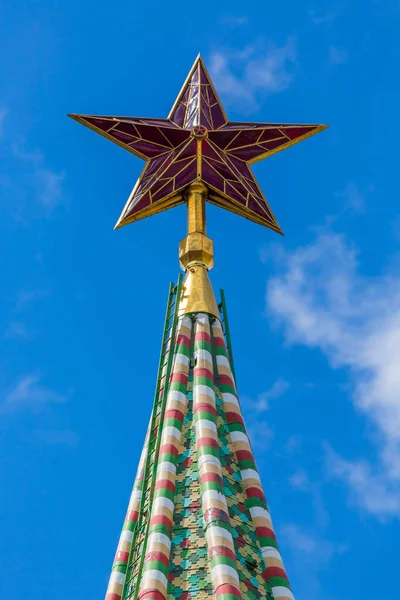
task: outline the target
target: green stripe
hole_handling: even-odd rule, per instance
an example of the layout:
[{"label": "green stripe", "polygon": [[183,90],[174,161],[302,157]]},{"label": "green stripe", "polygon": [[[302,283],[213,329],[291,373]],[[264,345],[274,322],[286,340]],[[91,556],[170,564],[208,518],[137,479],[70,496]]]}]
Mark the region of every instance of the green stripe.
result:
[{"label": "green stripe", "polygon": [[239,600],[237,599],[241,597],[240,596],[239,591],[237,596],[232,594],[221,594],[218,598],[218,600]]},{"label": "green stripe", "polygon": [[194,379],[194,385],[204,385],[210,387],[213,391],[213,384],[212,379],[209,378],[204,376],[196,376],[195,374]]},{"label": "green stripe", "polygon": [[204,410],[200,410],[195,413],[194,418],[194,422],[196,423],[200,420],[208,420],[214,422],[212,423],[216,423],[216,419],[215,415],[211,412],[206,411]]},{"label": "green stripe", "polygon": [[166,577],[168,574],[168,567],[167,567],[161,562],[157,560],[149,560],[144,563],[143,568],[143,572],[149,570],[156,570],[161,571]]},{"label": "green stripe", "polygon": [[173,464],[176,465],[178,457],[175,457],[172,453],[166,452],[164,453],[160,453],[160,457],[159,460],[163,462],[165,461]]},{"label": "green stripe", "polygon": [[121,573],[126,574],[127,564],[121,561],[116,561],[118,562],[115,562],[112,568],[112,571],[116,571]]},{"label": "green stripe", "polygon": [[186,394],[187,388],[188,387],[184,384],[180,382],[172,382],[171,381],[169,390],[175,390],[180,391],[185,394]]},{"label": "green stripe", "polygon": [[238,461],[238,466],[239,464],[240,469],[245,469],[249,468],[252,469],[257,470],[256,467],[255,463],[253,461],[249,460],[245,459],[247,460],[242,460]]},{"label": "green stripe", "polygon": [[215,346],[214,349],[215,354],[219,356],[224,356],[227,358],[229,358],[227,352],[224,347],[219,346]]},{"label": "green stripe", "polygon": [[246,506],[249,508],[256,507],[260,507],[264,508],[268,510],[268,507],[266,503],[261,499],[257,497],[252,497],[254,498],[247,498],[246,501]]},{"label": "green stripe", "polygon": [[230,393],[236,396],[236,392],[235,389],[231,386],[227,384],[219,384],[219,388],[222,393]]},{"label": "green stripe", "polygon": [[224,493],[224,488],[220,483],[212,481],[208,481],[200,485],[202,494],[204,491],[213,490],[223,493]]},{"label": "green stripe", "polygon": [[201,446],[203,447],[197,449],[197,452],[199,456],[208,455],[212,455],[218,458],[219,458],[219,453],[218,449],[216,449],[210,446]]},{"label": "green stripe", "polygon": [[211,353],[212,349],[211,350],[211,345],[207,342],[203,340],[199,341],[195,341],[194,346],[195,350],[206,350]]},{"label": "green stripe", "polygon": [[236,562],[237,561],[227,556],[221,555],[216,555],[218,556],[213,556],[211,559],[211,568],[212,568],[218,565],[227,565],[235,569],[235,571],[237,567]]},{"label": "green stripe", "polygon": [[229,423],[228,426],[230,432],[236,431],[240,431],[241,432],[246,433],[245,427],[240,423],[236,422],[231,422],[233,423]]},{"label": "green stripe", "polygon": [[274,576],[269,578],[269,582],[272,587],[282,586],[290,590],[291,589],[288,582],[285,578],[276,576]]},{"label": "green stripe", "polygon": [[178,344],[176,347],[176,352],[184,355],[188,357],[190,357],[190,348],[183,344]]},{"label": "green stripe", "polygon": [[149,527],[149,532],[154,533],[154,532],[161,533],[165,534],[166,535],[170,538],[171,533],[167,526],[162,524],[156,524]]},{"label": "green stripe", "polygon": [[183,424],[182,422],[177,419],[172,417],[169,417],[165,419],[165,425],[168,426],[172,426],[176,428],[180,431],[182,430]]},{"label": "green stripe", "polygon": [[167,488],[160,488],[154,491],[154,497],[161,497],[166,498],[172,501],[174,500],[174,493],[170,490]]},{"label": "green stripe", "polygon": [[265,536],[261,536],[260,538],[259,536],[259,542],[262,548],[263,547],[272,547],[278,550],[279,550],[278,544],[277,544],[276,540],[273,539]]}]

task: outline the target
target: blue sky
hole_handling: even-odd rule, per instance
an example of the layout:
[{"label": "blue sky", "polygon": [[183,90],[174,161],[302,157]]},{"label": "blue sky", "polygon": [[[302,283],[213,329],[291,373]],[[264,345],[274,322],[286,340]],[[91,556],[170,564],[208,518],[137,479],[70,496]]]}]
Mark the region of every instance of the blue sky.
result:
[{"label": "blue sky", "polygon": [[209,2],[186,4],[117,2],[112,5],[88,1],[15,0],[2,6],[0,132],[1,271],[0,322],[1,542],[0,591],[3,600],[98,599],[104,592],[151,408],[168,285],[178,275],[177,244],[185,234],[185,209],[181,207],[114,232],[113,227],[143,165],[139,160],[66,118],[66,112],[165,117],[197,53],[201,50],[231,120],[328,123],[331,129],[254,167],[255,173],[287,237],[282,238],[263,228],[210,206],[208,210],[209,233],[215,242],[216,267],[211,274],[215,287],[226,291],[239,391],[294,592],[298,600],[374,600],[393,595],[390,573],[395,570],[400,511],[400,378],[397,359],[400,353],[400,277],[397,142],[400,87],[398,83],[400,6],[397,0],[372,0],[340,2]]}]

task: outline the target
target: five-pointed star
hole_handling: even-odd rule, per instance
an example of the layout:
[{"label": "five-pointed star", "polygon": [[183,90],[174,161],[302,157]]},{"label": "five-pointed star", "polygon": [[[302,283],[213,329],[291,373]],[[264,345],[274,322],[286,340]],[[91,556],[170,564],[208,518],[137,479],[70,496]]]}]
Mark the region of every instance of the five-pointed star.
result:
[{"label": "five-pointed star", "polygon": [[202,181],[208,189],[208,201],[281,233],[280,228],[250,169],[250,165],[290,146],[325,129],[324,125],[307,125],[229,122],[207,71],[199,55],[196,60],[170,112],[167,119],[94,116],[76,114],[68,115],[146,161],[146,165],[133,190],[116,226],[119,227],[185,202],[185,191],[193,181]]}]

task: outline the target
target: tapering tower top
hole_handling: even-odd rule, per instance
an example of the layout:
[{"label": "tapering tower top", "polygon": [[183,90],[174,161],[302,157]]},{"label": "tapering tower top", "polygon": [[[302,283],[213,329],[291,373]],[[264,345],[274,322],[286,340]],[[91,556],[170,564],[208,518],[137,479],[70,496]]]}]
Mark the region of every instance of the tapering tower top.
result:
[{"label": "tapering tower top", "polygon": [[280,228],[250,168],[251,164],[261,160],[325,129],[325,125],[229,122],[211,79],[199,54],[196,59],[167,119],[160,119],[72,114],[71,117],[146,161],[146,165],[133,190],[116,225],[118,227],[155,214],[183,203],[187,201],[187,189],[195,182],[202,182],[206,189],[205,200],[281,233]]}]

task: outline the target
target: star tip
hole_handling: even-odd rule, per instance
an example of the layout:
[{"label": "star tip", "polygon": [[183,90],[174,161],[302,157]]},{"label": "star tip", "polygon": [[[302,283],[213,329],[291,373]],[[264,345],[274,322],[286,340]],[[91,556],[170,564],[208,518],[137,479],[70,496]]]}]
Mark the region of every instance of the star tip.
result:
[{"label": "star tip", "polygon": [[122,227],[124,225],[121,222],[121,220],[118,220],[113,229],[114,231]]}]

